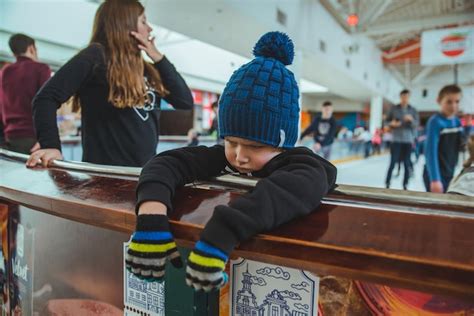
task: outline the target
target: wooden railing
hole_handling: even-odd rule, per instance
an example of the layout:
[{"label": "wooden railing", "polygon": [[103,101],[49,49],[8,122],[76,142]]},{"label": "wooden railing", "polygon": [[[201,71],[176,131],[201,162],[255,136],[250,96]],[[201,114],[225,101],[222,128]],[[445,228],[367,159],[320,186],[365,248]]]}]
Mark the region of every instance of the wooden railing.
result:
[{"label": "wooden railing", "polygon": [[[232,255],[269,263],[307,270],[320,275],[333,275],[354,280],[359,280],[473,300],[474,294],[474,199],[469,197],[341,185],[324,199],[320,207],[311,214],[265,234],[261,234],[239,246]],[[83,163],[55,161],[51,168],[25,168],[26,156],[1,150],[0,155],[0,204],[20,206],[73,221],[128,234],[134,230],[135,222],[134,204],[136,180],[141,169],[101,166]],[[225,176],[209,181],[192,184],[178,191],[174,201],[174,211],[169,215],[175,236],[180,246],[191,247],[199,238],[200,232],[212,214],[214,206],[226,203],[242,194],[255,185],[255,179]]]}]

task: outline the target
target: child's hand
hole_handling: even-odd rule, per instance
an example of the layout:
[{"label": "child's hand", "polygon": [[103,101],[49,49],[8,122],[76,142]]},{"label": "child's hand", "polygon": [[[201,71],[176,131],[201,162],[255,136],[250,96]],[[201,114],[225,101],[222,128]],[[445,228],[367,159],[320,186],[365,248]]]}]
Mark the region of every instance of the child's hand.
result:
[{"label": "child's hand", "polygon": [[206,292],[220,288],[226,284],[228,280],[228,276],[224,271],[226,263],[229,256],[219,249],[205,242],[199,241],[189,256],[186,271],[186,283],[194,289],[197,290],[203,290]]},{"label": "child's hand", "polygon": [[443,185],[441,181],[432,181],[430,184],[430,192],[437,193],[444,193],[444,190]]},{"label": "child's hand", "polygon": [[167,215],[138,215],[137,219],[136,230],[132,237],[126,257],[126,268],[138,277],[145,280],[162,282],[164,278],[166,261],[170,260],[173,265],[178,268],[182,267],[182,262],[175,242],[170,230]]}]

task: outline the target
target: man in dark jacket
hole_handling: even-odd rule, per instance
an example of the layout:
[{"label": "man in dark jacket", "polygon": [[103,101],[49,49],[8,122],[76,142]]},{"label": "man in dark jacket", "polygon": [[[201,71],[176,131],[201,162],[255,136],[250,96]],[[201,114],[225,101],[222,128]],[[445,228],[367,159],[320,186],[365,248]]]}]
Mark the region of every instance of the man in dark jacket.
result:
[{"label": "man in dark jacket", "polygon": [[51,76],[51,71],[48,65],[38,62],[38,57],[34,39],[23,34],[15,34],[9,38],[9,45],[16,58],[16,62],[5,67],[2,71],[2,77],[0,81],[0,87],[3,95],[0,104],[0,108],[4,135],[7,149],[29,155],[36,142],[36,137],[33,123],[32,106],[32,101],[37,92],[42,86]]},{"label": "man in dark jacket", "polygon": [[330,158],[332,144],[334,140],[336,133],[337,123],[333,116],[332,117],[333,111],[332,103],[329,101],[325,101],[322,106],[322,113],[316,117],[308,128],[301,134],[300,139],[302,139],[307,135],[313,132],[314,141],[313,150],[317,153],[322,155],[326,160]]}]

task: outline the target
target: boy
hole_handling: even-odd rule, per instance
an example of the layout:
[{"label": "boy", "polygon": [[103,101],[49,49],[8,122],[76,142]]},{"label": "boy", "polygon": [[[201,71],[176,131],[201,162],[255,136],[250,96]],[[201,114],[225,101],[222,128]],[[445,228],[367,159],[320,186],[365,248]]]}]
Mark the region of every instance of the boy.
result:
[{"label": "boy", "polygon": [[425,150],[426,164],[424,170],[423,176],[427,192],[445,193],[452,176],[458,161],[459,151],[463,142],[463,129],[460,121],[457,117],[462,90],[456,85],[447,85],[440,90],[437,100],[440,106],[440,112],[430,117],[427,124]]},{"label": "boy", "polygon": [[301,134],[300,139],[301,140],[307,135],[314,132],[314,143],[313,147],[315,152],[322,155],[326,160],[329,160],[331,152],[331,148],[336,134],[337,124],[336,120],[333,116],[333,107],[331,101],[325,101],[322,105],[322,113],[319,115],[317,115],[309,127]]},{"label": "boy", "polygon": [[230,253],[238,244],[261,232],[268,231],[293,219],[311,212],[317,208],[322,198],[335,185],[336,169],[332,164],[314,154],[307,148],[293,148],[297,138],[299,109],[298,100],[299,96],[297,84],[291,71],[285,68],[293,61],[293,44],[286,34],[271,32],[264,35],[254,47],[255,59],[238,69],[229,80],[220,99],[219,110],[219,134],[225,141],[225,146],[180,148],[159,154],[146,164],[140,177],[137,189],[137,226],[126,259],[127,267],[137,276],[150,280],[162,281],[167,258],[178,268],[182,264],[168,223],[167,212],[172,211],[171,203],[175,190],[187,183],[216,176],[226,172],[236,172],[261,178],[253,190],[225,205],[217,206],[189,257],[186,272],[186,283],[195,289],[208,291],[219,288],[227,282],[227,275],[223,272]]}]

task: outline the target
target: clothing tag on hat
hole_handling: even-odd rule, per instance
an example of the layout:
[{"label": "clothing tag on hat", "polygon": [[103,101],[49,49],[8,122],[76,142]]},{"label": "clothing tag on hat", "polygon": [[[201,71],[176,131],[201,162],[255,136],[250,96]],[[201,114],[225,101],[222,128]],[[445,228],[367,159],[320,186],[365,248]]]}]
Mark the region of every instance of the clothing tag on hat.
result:
[{"label": "clothing tag on hat", "polygon": [[230,315],[286,315],[309,316],[318,315],[318,306],[319,278],[307,271],[300,270],[248,260],[240,258],[241,259],[231,261],[230,266]]},{"label": "clothing tag on hat", "polygon": [[[124,316],[165,316],[165,292],[164,294],[165,287],[164,283],[152,282],[148,282],[140,279],[135,276],[126,269],[125,260],[123,260],[124,274]],[[129,242],[123,244],[123,258],[125,258],[125,254],[127,253]]]},{"label": "clothing tag on hat", "polygon": [[278,146],[279,147],[283,147],[284,144],[286,139],[286,135],[284,130],[282,129],[280,129],[280,142]]}]

